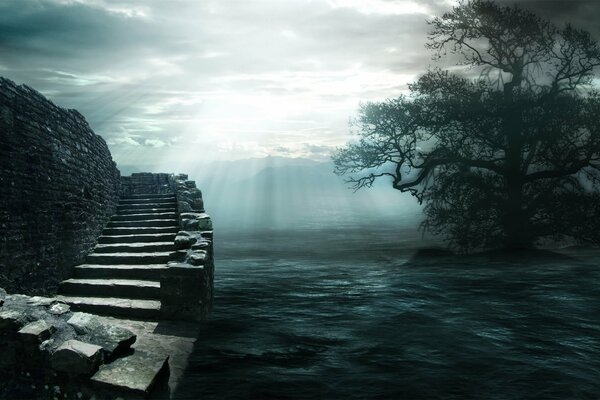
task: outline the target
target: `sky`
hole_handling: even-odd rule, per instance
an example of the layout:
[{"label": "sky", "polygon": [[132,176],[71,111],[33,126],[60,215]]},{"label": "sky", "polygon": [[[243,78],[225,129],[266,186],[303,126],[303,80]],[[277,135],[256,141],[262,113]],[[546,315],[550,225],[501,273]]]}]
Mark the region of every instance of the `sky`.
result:
[{"label": "sky", "polygon": [[[451,9],[451,0],[101,0],[0,0],[0,75],[35,88],[60,106],[77,109],[86,117],[94,131],[105,138],[117,164],[143,168],[151,165],[168,167],[187,163],[269,156],[301,157],[326,161],[334,149],[352,139],[349,120],[355,116],[360,103],[395,97],[406,91],[407,85],[435,63],[425,48],[429,19]],[[593,0],[529,0],[517,2],[557,22],[570,21],[599,35],[600,2]]]}]

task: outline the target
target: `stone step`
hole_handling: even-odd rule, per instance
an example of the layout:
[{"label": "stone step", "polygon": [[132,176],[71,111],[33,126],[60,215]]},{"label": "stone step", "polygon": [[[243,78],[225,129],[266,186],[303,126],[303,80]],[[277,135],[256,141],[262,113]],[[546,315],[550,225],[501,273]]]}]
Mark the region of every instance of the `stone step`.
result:
[{"label": "stone step", "polygon": [[163,219],[176,219],[178,215],[174,212],[153,212],[149,213],[119,214],[112,216],[111,221],[126,221],[140,220]]},{"label": "stone step", "polygon": [[176,233],[180,230],[178,226],[170,226],[166,227],[113,227],[103,229],[103,235],[109,236],[118,235],[123,235],[146,234],[155,234]]},{"label": "stone step", "polygon": [[156,281],[120,279],[77,279],[73,278],[61,282],[60,287],[60,291],[62,295],[89,297],[109,297],[139,299],[149,299],[160,300],[160,282]]},{"label": "stone step", "polygon": [[173,243],[176,236],[176,233],[152,233],[150,234],[142,234],[120,235],[104,235],[99,237],[98,242],[99,244],[120,243],[140,243],[169,242]]},{"label": "stone step", "polygon": [[177,213],[177,209],[173,206],[174,207],[164,208],[134,208],[130,209],[126,208],[120,209],[118,210],[116,215],[129,215],[134,214],[157,213]]},{"label": "stone step", "polygon": [[122,199],[119,201],[119,205],[124,206],[124,205],[141,204],[167,204],[171,205],[176,204],[176,199],[174,196],[167,198],[144,198],[126,199]]},{"label": "stone step", "polygon": [[143,220],[137,220],[115,221],[111,221],[107,224],[107,228],[135,227],[178,227],[178,220],[174,219],[145,219]]},{"label": "stone step", "polygon": [[166,265],[162,264],[133,265],[115,264],[111,265],[89,264],[83,264],[75,267],[74,270],[74,277],[80,279],[125,279],[148,280],[159,281],[161,273],[167,269]]},{"label": "stone step", "polygon": [[121,210],[127,210],[150,209],[171,209],[176,208],[176,203],[172,202],[158,204],[157,203],[137,204],[135,203],[131,204],[117,205],[117,212],[121,212]]},{"label": "stone step", "polygon": [[83,297],[59,295],[56,298],[70,305],[72,310],[86,312],[95,314],[125,317],[135,319],[158,319],[160,316],[160,301],[103,297]]},{"label": "stone step", "polygon": [[114,253],[98,254],[92,253],[87,256],[87,263],[92,264],[110,265],[119,264],[131,264],[135,265],[150,264],[165,264],[171,260],[171,252],[149,252],[143,253],[121,252]]},{"label": "stone step", "polygon": [[107,394],[101,398],[109,398],[144,399],[157,390],[162,385],[166,386],[168,381],[169,371],[169,356],[163,354],[152,352],[144,352],[136,349],[134,353],[126,357],[120,358],[108,364],[103,365],[92,377],[91,381],[96,389],[101,391],[101,394]]},{"label": "stone step", "polygon": [[94,253],[98,254],[103,253],[116,253],[120,252],[129,253],[139,253],[162,252],[169,252],[175,250],[174,241],[170,241],[168,242],[157,242],[147,243],[143,242],[125,243],[119,243],[99,244],[95,246]]},{"label": "stone step", "polygon": [[126,196],[121,197],[121,199],[126,199],[149,198],[171,198],[175,196],[173,192],[169,192],[171,193],[151,194],[130,194]]}]

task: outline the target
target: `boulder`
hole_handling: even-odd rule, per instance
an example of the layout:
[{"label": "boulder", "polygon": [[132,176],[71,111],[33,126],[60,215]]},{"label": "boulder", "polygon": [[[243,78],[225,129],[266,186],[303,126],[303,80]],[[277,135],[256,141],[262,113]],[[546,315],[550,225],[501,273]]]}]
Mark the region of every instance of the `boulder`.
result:
[{"label": "boulder", "polygon": [[89,375],[96,371],[103,360],[102,353],[102,347],[96,345],[75,340],[68,340],[61,345],[52,355],[51,360],[51,365],[54,370],[74,375]]}]

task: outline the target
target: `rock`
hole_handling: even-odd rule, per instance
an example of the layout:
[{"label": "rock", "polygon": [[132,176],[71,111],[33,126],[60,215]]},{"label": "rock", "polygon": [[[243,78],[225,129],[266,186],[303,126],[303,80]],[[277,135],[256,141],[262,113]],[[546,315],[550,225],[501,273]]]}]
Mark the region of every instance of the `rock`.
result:
[{"label": "rock", "polygon": [[210,246],[210,242],[206,240],[202,240],[192,245],[191,249],[194,250],[208,250]]},{"label": "rock", "polygon": [[7,296],[7,292],[2,288],[0,288],[0,299],[2,299],[2,300]]},{"label": "rock", "polygon": [[18,332],[19,336],[23,341],[26,345],[38,347],[42,342],[50,338],[51,335],[56,331],[56,327],[43,320],[37,320],[26,325]]},{"label": "rock", "polygon": [[186,201],[178,201],[178,209],[180,213],[183,212],[189,212],[193,211],[191,205]]},{"label": "rock", "polygon": [[204,265],[206,262],[208,255],[206,251],[202,250],[195,250],[188,256],[187,261],[190,264],[196,266]]},{"label": "rock", "polygon": [[101,325],[96,328],[90,333],[89,338],[90,342],[102,347],[107,354],[107,357],[113,359],[127,352],[136,341],[137,337],[134,333],[127,329],[113,325]]},{"label": "rock", "polygon": [[34,306],[49,306],[57,301],[56,300],[56,299],[46,297],[34,296],[27,300],[27,304]]},{"label": "rock", "polygon": [[0,313],[0,331],[17,331],[23,327],[27,322],[27,316],[22,312],[15,310],[6,310],[1,312]]},{"label": "rock", "polygon": [[148,395],[152,390],[161,376],[166,376],[169,370],[168,356],[163,356],[137,351],[133,355],[119,359],[109,364],[104,365],[91,379],[94,384],[103,389],[114,392],[128,392],[130,395],[143,397]]},{"label": "rock", "polygon": [[190,248],[196,241],[197,239],[193,237],[191,237],[188,233],[187,235],[181,234],[185,232],[180,232],[176,237],[174,241],[175,245],[175,247],[177,250]]},{"label": "rock", "polygon": [[54,370],[76,375],[87,375],[95,372],[102,361],[102,347],[76,340],[68,340],[61,345],[53,354],[51,358],[51,365]]},{"label": "rock", "polygon": [[204,230],[212,230],[212,223],[209,215],[205,213],[180,213],[180,229],[183,230],[201,231]]},{"label": "rock", "polygon": [[101,326],[101,323],[97,316],[91,314],[80,312],[75,312],[72,317],[66,322],[74,328],[77,333],[81,335],[88,334]]},{"label": "rock", "polygon": [[70,306],[67,304],[60,302],[55,302],[48,310],[48,312],[55,315],[61,315],[66,313],[70,311]]}]

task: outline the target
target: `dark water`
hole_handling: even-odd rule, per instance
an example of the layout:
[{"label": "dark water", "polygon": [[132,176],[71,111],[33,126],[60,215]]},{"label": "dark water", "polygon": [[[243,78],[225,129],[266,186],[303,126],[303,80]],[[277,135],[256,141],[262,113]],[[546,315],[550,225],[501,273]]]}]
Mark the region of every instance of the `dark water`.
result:
[{"label": "dark water", "polygon": [[413,232],[390,229],[357,230],[277,232],[267,234],[218,237],[215,311],[202,331],[190,361],[190,367],[175,397],[194,399],[309,399],[600,399],[600,269],[591,258],[587,264],[571,262],[512,265],[493,263],[477,266],[454,265],[401,267],[420,244]]}]

